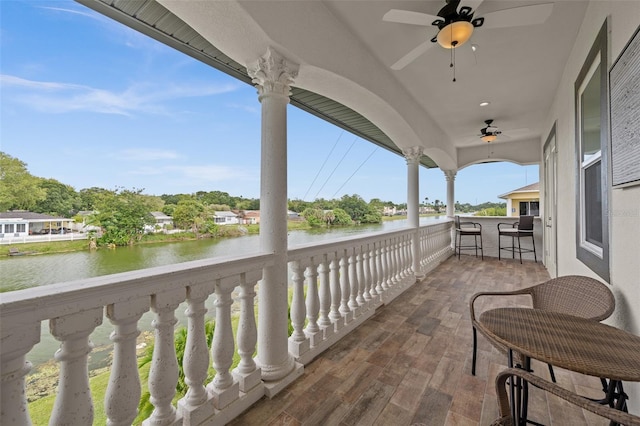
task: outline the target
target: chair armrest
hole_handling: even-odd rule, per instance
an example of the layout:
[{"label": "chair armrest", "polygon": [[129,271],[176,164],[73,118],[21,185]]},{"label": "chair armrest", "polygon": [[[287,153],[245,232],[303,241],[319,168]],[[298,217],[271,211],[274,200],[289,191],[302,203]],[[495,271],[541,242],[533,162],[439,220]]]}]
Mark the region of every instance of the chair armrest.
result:
[{"label": "chair armrest", "polygon": [[499,223],[498,222],[497,227],[499,231],[501,229],[501,225],[504,226],[506,226],[512,228],[517,228],[519,222],[511,223],[501,223],[503,222]]},{"label": "chair armrest", "polygon": [[468,222],[460,222],[460,227],[462,227],[462,225],[471,225],[475,228],[477,227],[481,229],[482,229],[482,225],[480,223],[467,221]]},{"label": "chair armrest", "polygon": [[476,300],[480,297],[489,296],[508,296],[527,295],[531,296],[531,288],[525,288],[520,290],[497,292],[479,292],[472,295],[469,303],[470,309],[470,318],[473,324],[478,322],[475,316],[475,309],[474,304]]},{"label": "chair armrest", "polygon": [[629,426],[640,426],[640,417],[630,414],[590,400],[537,376],[520,369],[507,369],[498,374],[496,378],[496,390],[500,419],[493,424],[510,424],[511,412],[506,389],[506,381],[511,377],[520,377],[536,387],[552,394],[572,404],[615,422]]}]

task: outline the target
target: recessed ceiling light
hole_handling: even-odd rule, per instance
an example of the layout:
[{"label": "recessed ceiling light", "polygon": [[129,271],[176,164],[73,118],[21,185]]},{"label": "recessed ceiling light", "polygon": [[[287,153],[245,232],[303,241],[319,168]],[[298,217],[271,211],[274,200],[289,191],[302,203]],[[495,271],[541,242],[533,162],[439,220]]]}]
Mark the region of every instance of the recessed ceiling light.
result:
[{"label": "recessed ceiling light", "polygon": [[491,103],[487,101],[484,101],[480,103],[480,106],[487,106]]}]

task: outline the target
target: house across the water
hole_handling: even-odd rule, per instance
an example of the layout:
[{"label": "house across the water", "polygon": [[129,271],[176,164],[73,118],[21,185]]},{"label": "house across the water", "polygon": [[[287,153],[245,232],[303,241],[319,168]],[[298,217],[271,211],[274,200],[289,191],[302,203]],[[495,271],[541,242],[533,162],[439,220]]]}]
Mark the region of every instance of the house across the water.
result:
[{"label": "house across the water", "polygon": [[18,210],[12,211],[0,212],[0,239],[11,238],[17,238],[29,235],[48,234],[62,234],[72,232],[73,219],[52,216],[40,213]]}]

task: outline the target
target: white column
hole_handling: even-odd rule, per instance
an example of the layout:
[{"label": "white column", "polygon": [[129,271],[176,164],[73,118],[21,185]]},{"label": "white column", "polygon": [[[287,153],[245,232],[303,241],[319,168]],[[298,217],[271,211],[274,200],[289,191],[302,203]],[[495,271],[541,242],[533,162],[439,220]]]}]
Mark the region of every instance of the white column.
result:
[{"label": "white column", "polygon": [[411,247],[412,257],[412,270],[416,276],[421,276],[421,271],[420,264],[421,254],[419,236],[419,162],[423,152],[421,147],[413,147],[402,150],[407,162],[407,205],[408,223],[410,227],[414,229]]},{"label": "white column", "polygon": [[288,351],[287,243],[287,105],[289,101],[290,86],[297,75],[297,66],[288,62],[273,50],[269,49],[258,61],[248,68],[248,72],[257,88],[262,107],[261,130],[261,220],[260,233],[261,249],[274,254],[274,265],[264,269],[262,282],[259,287],[259,320],[257,361],[265,381],[275,381],[286,377],[294,368],[294,361]]},{"label": "white column", "polygon": [[445,175],[447,183],[447,210],[446,208],[447,217],[453,218],[455,214],[455,178],[457,171],[455,170],[443,170]]}]

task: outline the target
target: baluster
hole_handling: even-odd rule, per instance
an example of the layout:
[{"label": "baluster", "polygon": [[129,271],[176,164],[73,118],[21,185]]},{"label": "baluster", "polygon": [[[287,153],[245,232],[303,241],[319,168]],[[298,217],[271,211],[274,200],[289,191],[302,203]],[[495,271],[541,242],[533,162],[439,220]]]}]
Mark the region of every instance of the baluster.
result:
[{"label": "baluster", "polygon": [[339,310],[341,314],[345,317],[346,322],[349,322],[349,318],[346,318],[350,311],[348,304],[350,293],[348,263],[348,258],[345,250],[341,250],[342,254],[341,254],[339,263],[340,267],[340,278],[341,298],[341,302]]},{"label": "baluster", "polygon": [[426,262],[425,261],[428,254],[426,243],[426,238],[425,229],[423,228],[424,229],[420,229],[420,235],[419,233],[420,243],[420,250],[421,256],[419,264],[421,265],[422,269],[423,269]]},{"label": "baluster", "polygon": [[413,271],[412,266],[413,266],[411,262],[412,258],[411,253],[411,245],[412,235],[407,234],[403,236],[404,245],[403,246],[404,250],[402,252],[402,270],[404,273],[405,278],[411,277],[415,271]]},{"label": "baluster", "polygon": [[398,237],[398,256],[397,254],[398,262],[398,271],[400,279],[403,282],[408,276],[408,272],[406,266],[406,253],[405,251],[407,246],[406,241],[406,233]]},{"label": "baluster", "polygon": [[329,315],[330,319],[335,325],[335,331],[340,330],[345,324],[339,311],[341,298],[340,278],[339,269],[339,262],[337,254],[336,252],[330,264],[330,276],[331,298],[331,311]]},{"label": "baluster", "polygon": [[150,302],[149,297],[144,297],[113,304],[107,306],[106,315],[115,328],[109,338],[114,343],[112,367],[104,400],[108,426],[131,425],[137,414],[138,405],[141,395],[141,387],[136,355],[136,340],[140,332],[137,326],[142,314],[149,310]]},{"label": "baluster", "polygon": [[390,251],[391,259],[391,271],[392,269],[391,280],[393,286],[397,285],[401,280],[399,256],[401,248],[400,243],[400,237],[396,235],[391,241],[391,253]]},{"label": "baluster", "polygon": [[381,271],[382,269],[381,284],[382,290],[386,292],[389,288],[390,278],[390,271],[388,259],[389,246],[388,240],[383,240],[381,243],[380,249]]},{"label": "baluster", "polygon": [[373,280],[371,270],[370,247],[368,243],[362,253],[363,257],[363,262],[364,282],[364,292],[363,296],[367,304],[372,298],[371,289]]},{"label": "baluster", "polygon": [[360,315],[358,309],[359,305],[357,301],[358,289],[357,265],[356,254],[356,249],[352,248],[348,260],[348,273],[350,288],[350,295],[348,305],[352,312],[354,316]]},{"label": "baluster", "polygon": [[93,421],[94,410],[89,386],[88,365],[87,360],[93,346],[89,340],[89,336],[94,329],[103,322],[103,308],[99,307],[50,320],[50,332],[62,344],[55,354],[55,358],[60,364],[59,381],[57,395],[49,425],[91,425]]},{"label": "baluster", "polygon": [[214,402],[214,406],[218,409],[222,409],[228,405],[239,397],[239,386],[230,372],[230,368],[232,364],[235,350],[231,318],[232,292],[238,282],[238,276],[233,276],[220,279],[216,281],[215,288],[216,301],[214,305],[216,312],[215,328],[211,351],[211,355],[216,373],[212,382],[207,385],[213,396]]},{"label": "baluster", "polygon": [[334,329],[331,327],[331,320],[329,315],[331,307],[331,294],[329,270],[329,266],[326,253],[325,254],[318,268],[320,285],[319,294],[320,303],[319,316],[319,325],[324,331],[324,339],[327,339],[332,333]]},{"label": "baluster", "polygon": [[382,277],[381,263],[380,254],[380,242],[376,242],[373,246],[371,259],[372,279],[372,283],[371,294],[377,296],[381,301],[382,289],[381,283]]},{"label": "baluster", "polygon": [[303,267],[300,261],[296,260],[291,262],[293,287],[293,294],[290,311],[291,321],[293,328],[293,332],[289,339],[289,350],[296,356],[300,356],[303,352],[299,351],[305,348],[299,347],[308,339],[303,330],[306,313],[304,297],[304,282]]},{"label": "baluster", "polygon": [[305,333],[310,339],[311,346],[315,346],[320,343],[321,340],[320,329],[317,322],[319,309],[318,280],[317,268],[312,257],[311,260],[311,264],[306,267],[304,275],[306,279],[307,287],[306,310],[308,323],[305,329]]},{"label": "baluster", "polygon": [[32,366],[30,362],[26,360],[26,355],[36,343],[40,342],[41,326],[40,321],[28,325],[18,326],[5,321],[0,329],[2,346],[0,345],[1,356],[0,361],[1,392],[0,405],[0,425],[31,425],[27,405],[25,390],[25,377],[30,371]]},{"label": "baluster", "polygon": [[174,290],[156,294],[152,296],[151,310],[156,314],[156,318],[152,321],[152,326],[155,330],[154,335],[155,340],[151,367],[149,373],[148,387],[150,394],[150,401],[154,405],[154,409],[149,419],[144,421],[142,425],[176,425],[180,420],[172,403],[176,390],[176,386],[178,379],[178,367],[174,339],[174,328],[177,321],[174,313],[178,306],[185,298],[186,293],[184,287]]},{"label": "baluster", "polygon": [[257,340],[257,330],[256,326],[254,305],[256,296],[255,289],[256,282],[261,278],[261,271],[253,271],[241,275],[240,294],[240,316],[237,334],[238,346],[238,352],[241,359],[238,365],[233,371],[234,378],[238,381],[240,391],[247,393],[261,382],[261,369],[257,368],[256,364],[253,358],[253,354],[256,348]]},{"label": "baluster", "polygon": [[391,274],[390,278],[391,282],[390,286],[396,286],[400,281],[400,271],[398,257],[400,248],[399,243],[399,237],[398,236],[391,238],[390,245],[390,254]]},{"label": "baluster", "polygon": [[207,377],[210,360],[205,325],[205,316],[208,310],[205,306],[206,299],[214,292],[214,283],[207,283],[187,287],[187,298],[188,306],[185,312],[187,319],[187,336],[183,360],[183,369],[186,383],[188,387],[185,397],[178,401],[178,411],[188,423],[196,423],[198,419],[205,418],[214,414],[212,407],[205,403],[209,400],[209,396],[204,385]]},{"label": "baluster", "polygon": [[364,306],[366,302],[364,296],[365,288],[364,261],[363,246],[359,246],[356,258],[357,279],[358,283],[358,294],[356,300],[359,306]]}]

